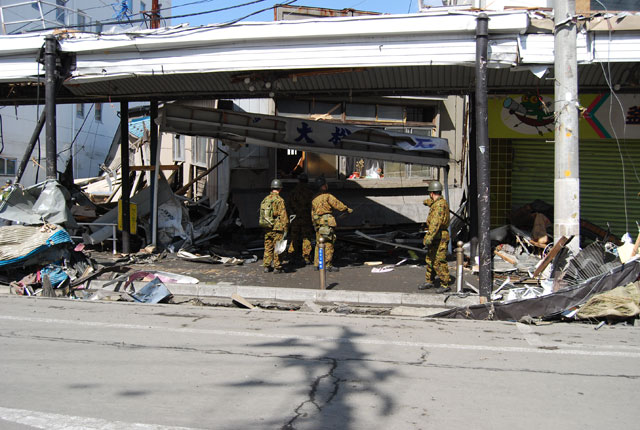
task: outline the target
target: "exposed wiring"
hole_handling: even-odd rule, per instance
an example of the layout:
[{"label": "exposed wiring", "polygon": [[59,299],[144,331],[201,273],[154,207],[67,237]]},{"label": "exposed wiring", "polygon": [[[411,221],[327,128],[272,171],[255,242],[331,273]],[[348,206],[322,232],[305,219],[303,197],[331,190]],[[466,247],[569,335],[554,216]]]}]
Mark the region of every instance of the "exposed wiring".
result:
[{"label": "exposed wiring", "polygon": [[95,105],[96,104],[92,104],[87,113],[84,117],[83,121],[80,126],[75,135],[69,146],[65,149],[64,149],[57,153],[57,157],[64,153],[71,150],[79,135],[86,122],[90,115],[89,115],[93,109]]},{"label": "exposed wiring", "polygon": [[[255,0],[244,3],[221,8],[185,14],[162,17],[163,20],[172,19],[183,18],[225,11],[247,6],[248,6],[265,1],[266,0]],[[129,19],[125,22],[121,21],[109,21],[100,23],[104,26],[109,25],[120,25],[130,23],[128,24],[147,22],[147,18],[141,18]],[[226,26],[233,23],[238,22],[252,16],[277,7],[274,5],[252,13],[237,19],[223,24],[220,26]],[[70,25],[63,27],[68,29],[79,28],[83,28],[87,25]],[[32,31],[42,31],[53,30],[61,27],[57,26],[55,27],[49,27]],[[280,5],[288,5],[293,3],[298,0],[291,0]],[[143,14],[134,14],[137,15],[145,15]]]}]

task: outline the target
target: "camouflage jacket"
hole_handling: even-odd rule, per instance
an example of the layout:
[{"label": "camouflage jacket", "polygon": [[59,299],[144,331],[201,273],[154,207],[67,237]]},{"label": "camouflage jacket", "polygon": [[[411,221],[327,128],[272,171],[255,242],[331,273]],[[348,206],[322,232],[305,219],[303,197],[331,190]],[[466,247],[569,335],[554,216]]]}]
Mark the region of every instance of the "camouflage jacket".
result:
[{"label": "camouflage jacket", "polygon": [[294,189],[291,192],[288,199],[291,212],[297,216],[292,223],[299,225],[305,225],[312,226],[311,209],[311,204],[314,194],[305,183],[298,183]]},{"label": "camouflage jacket", "polygon": [[424,238],[424,243],[428,242],[432,242],[437,238],[443,237],[448,240],[448,229],[450,221],[449,208],[447,201],[443,196],[434,201],[430,198],[426,199],[423,203],[430,208],[426,223],[427,231]]},{"label": "camouflage jacket", "polygon": [[348,207],[331,194],[326,192],[317,195],[312,201],[311,206],[311,214],[314,226],[327,225],[334,228],[337,225],[335,219],[332,214],[332,210],[335,209],[339,211],[347,211]]},{"label": "camouflage jacket", "polygon": [[277,231],[287,231],[288,229],[289,222],[284,199],[277,192],[273,192],[266,196],[263,202],[268,199],[271,201],[272,215],[274,222],[273,228],[270,230]]}]

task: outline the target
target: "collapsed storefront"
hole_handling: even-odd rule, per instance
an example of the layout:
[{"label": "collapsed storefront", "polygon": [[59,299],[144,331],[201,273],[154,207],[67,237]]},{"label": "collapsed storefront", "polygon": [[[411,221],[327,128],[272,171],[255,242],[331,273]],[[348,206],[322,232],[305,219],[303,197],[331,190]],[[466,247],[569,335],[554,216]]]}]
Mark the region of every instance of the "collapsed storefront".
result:
[{"label": "collapsed storefront", "polygon": [[[75,60],[74,68],[61,71],[66,80],[59,95],[59,102],[73,102],[89,100],[120,101],[123,118],[121,134],[128,135],[128,102],[136,100],[152,100],[151,143],[157,145],[154,107],[162,100],[200,98],[217,99],[241,97],[246,98],[283,96],[290,98],[330,96],[347,99],[355,95],[396,96],[437,93],[448,94],[469,94],[473,76],[470,66],[476,64],[475,15],[436,13],[418,16],[350,18],[319,22],[263,24],[195,29],[166,29],[147,34],[94,36],[69,34],[55,41],[60,47],[47,55],[63,54]],[[553,38],[547,17],[526,12],[490,14],[491,51],[488,58],[490,91],[503,93],[517,88],[538,92],[551,84],[544,78],[530,73],[541,64],[553,63],[548,55],[538,56],[533,50]],[[6,88],[4,103],[37,103],[36,91],[27,84],[41,73],[29,56],[41,48],[42,40],[36,36],[15,38],[17,43],[6,49],[3,61],[12,63],[12,68],[1,76]],[[606,88],[606,79],[592,77],[600,70],[601,52],[619,53],[613,73],[621,77],[625,69],[619,63],[638,60],[615,45],[621,35],[613,31],[608,41],[582,33],[580,48],[584,57],[581,76],[591,77],[580,82],[581,89],[596,91]],[[354,148],[339,148],[348,156],[376,146],[370,143],[355,143]],[[126,172],[123,177],[123,207],[128,211],[131,194]],[[204,134],[226,139],[231,145],[239,130],[235,127],[229,135]],[[271,138],[277,129],[257,137],[267,142],[280,142]],[[152,215],[158,203],[154,192],[150,192]],[[317,148],[302,144],[299,149],[321,152]],[[122,171],[128,172],[128,157],[123,157]],[[474,137],[474,133],[463,133],[459,141]],[[384,156],[407,155],[397,149]],[[157,160],[146,166],[151,170],[158,170]],[[588,45],[589,37],[599,40],[597,44]],[[305,126],[300,121],[295,129],[307,130]],[[302,132],[294,138],[307,141]],[[465,163],[464,157],[455,162]]]}]

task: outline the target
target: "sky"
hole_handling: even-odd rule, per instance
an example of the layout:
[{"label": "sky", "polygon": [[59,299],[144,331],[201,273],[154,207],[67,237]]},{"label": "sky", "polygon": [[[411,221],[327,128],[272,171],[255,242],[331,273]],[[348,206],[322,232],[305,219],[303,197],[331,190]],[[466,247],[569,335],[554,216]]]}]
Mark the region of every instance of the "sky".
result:
[{"label": "sky", "polygon": [[[174,16],[191,14],[214,10],[247,3],[256,2],[252,4],[223,11],[214,12],[185,17],[172,18],[172,25],[183,23],[188,23],[192,26],[229,22],[246,16],[263,9],[270,8],[274,5],[286,3],[291,0],[172,0],[172,9],[160,12],[164,16]],[[298,6],[320,7],[331,9],[340,9],[349,8],[359,10],[398,14],[418,12],[418,0],[297,0],[291,5]],[[245,20],[254,21],[273,21],[274,17],[273,8],[245,18]],[[442,5],[441,0],[427,0],[424,4]]]}]

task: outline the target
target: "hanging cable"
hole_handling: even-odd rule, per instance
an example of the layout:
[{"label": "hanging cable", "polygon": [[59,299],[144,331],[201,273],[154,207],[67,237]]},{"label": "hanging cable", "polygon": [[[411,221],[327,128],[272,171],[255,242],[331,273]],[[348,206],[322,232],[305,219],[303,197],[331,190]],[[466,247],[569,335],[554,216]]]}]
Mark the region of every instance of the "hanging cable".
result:
[{"label": "hanging cable", "polygon": [[73,145],[76,141],[89,116],[95,105],[96,104],[92,104],[87,113],[84,117],[83,121],[81,124],[69,146],[65,149],[64,149],[57,153],[58,157],[59,156],[64,153],[71,150],[73,147]]},{"label": "hanging cable", "polygon": [[[626,174],[624,157],[616,129],[612,121],[613,98],[617,101],[624,116],[624,108],[622,103],[614,89],[611,83],[611,64],[610,60],[611,56],[612,32],[611,24],[608,27],[608,40],[609,38],[607,57],[607,72],[605,69],[601,61],[600,65],[606,82],[609,88],[612,99],[609,104],[609,121],[618,149],[620,157],[622,174],[623,197],[623,201],[625,217],[625,231],[629,232],[628,207],[626,185]],[[605,19],[609,21],[608,11],[605,5],[600,2],[600,0],[594,0],[604,8],[605,12]],[[623,136],[626,135],[626,122],[623,117]]]}]

